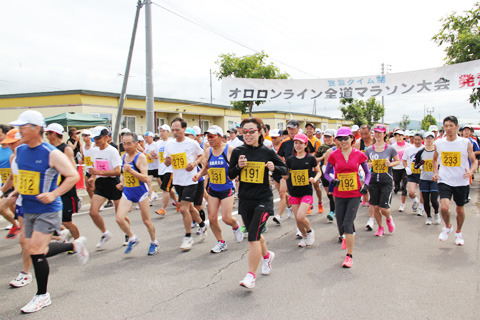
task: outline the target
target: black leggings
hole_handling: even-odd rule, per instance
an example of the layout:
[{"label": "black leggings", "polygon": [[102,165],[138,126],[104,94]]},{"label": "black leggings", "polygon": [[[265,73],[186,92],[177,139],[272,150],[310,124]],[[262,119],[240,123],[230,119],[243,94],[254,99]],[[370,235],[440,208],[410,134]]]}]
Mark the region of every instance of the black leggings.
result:
[{"label": "black leggings", "polygon": [[402,192],[401,196],[406,196],[407,194],[407,181],[408,183],[406,171],[405,169],[398,170],[393,168],[394,191],[396,194],[400,189]]},{"label": "black leggings", "polygon": [[343,198],[335,197],[336,205],[336,212],[335,216],[337,221],[337,225],[340,235],[347,234],[353,234],[355,230],[354,226],[354,222],[358,208],[360,204],[360,197],[348,198]]},{"label": "black leggings", "polygon": [[429,192],[422,192],[422,194],[424,201],[424,209],[427,215],[427,217],[431,217],[431,210],[430,203],[431,203],[435,213],[438,213],[439,211],[438,195],[438,191],[433,191]]},{"label": "black leggings", "polygon": [[335,212],[335,200],[333,196],[333,194],[327,194],[328,198],[329,198],[330,208],[330,212]]}]

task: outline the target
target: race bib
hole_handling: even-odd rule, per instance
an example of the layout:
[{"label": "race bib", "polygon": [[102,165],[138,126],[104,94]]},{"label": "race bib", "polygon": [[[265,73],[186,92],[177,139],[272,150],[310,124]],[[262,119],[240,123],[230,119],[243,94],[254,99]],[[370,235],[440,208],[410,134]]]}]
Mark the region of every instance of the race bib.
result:
[{"label": "race bib", "polygon": [[91,159],[91,156],[86,156],[84,159],[85,165],[88,167],[93,167],[93,163]]},{"label": "race bib", "polygon": [[226,184],[226,170],[223,168],[209,168],[208,171],[210,182],[214,184]]},{"label": "race bib", "polygon": [[10,168],[0,168],[0,169],[1,180],[2,184],[5,184],[7,180],[11,173],[11,172]]},{"label": "race bib", "polygon": [[388,168],[385,163],[386,161],[386,159],[375,159],[377,160],[373,160],[372,163],[373,172],[378,173],[386,173],[388,172]]},{"label": "race bib", "polygon": [[18,189],[19,193],[23,195],[37,195],[41,192],[39,192],[40,182],[40,172],[36,172],[27,170],[19,170]]},{"label": "race bib", "polygon": [[154,159],[153,158],[149,158],[147,155],[147,163],[154,163]]},{"label": "race bib", "polygon": [[265,163],[263,162],[259,162],[247,161],[247,162],[246,166],[242,169],[240,179],[240,181],[250,183],[262,184],[264,181]]},{"label": "race bib", "polygon": [[132,174],[125,171],[123,173],[125,187],[136,187],[140,186],[140,183],[138,179]]},{"label": "race bib", "polygon": [[164,153],[162,150],[160,153],[159,151],[158,158],[158,159],[160,163],[164,163],[165,162]]},{"label": "race bib", "polygon": [[421,169],[420,168],[416,169],[415,168],[415,162],[412,162],[411,164],[411,168],[412,174],[419,174],[421,173]]},{"label": "race bib", "polygon": [[290,171],[291,175],[291,179],[293,187],[294,186],[304,186],[309,185],[309,178],[308,169],[304,169],[302,170],[292,170]]},{"label": "race bib", "polygon": [[424,164],[423,165],[423,170],[426,172],[433,172],[433,164],[432,160],[425,160]]},{"label": "race bib", "polygon": [[174,169],[185,169],[187,166],[187,160],[186,153],[184,152],[180,153],[174,154],[171,155],[172,159],[172,165]]},{"label": "race bib", "polygon": [[95,169],[99,171],[109,171],[110,169],[108,160],[95,160]]},{"label": "race bib", "polygon": [[339,173],[338,172],[337,177],[340,182],[338,189],[340,191],[349,191],[358,190],[357,177],[357,172],[352,172],[350,173]]},{"label": "race bib", "polygon": [[18,181],[18,176],[17,174],[13,174],[13,184],[15,189],[17,189]]},{"label": "race bib", "polygon": [[446,152],[442,151],[441,153],[441,157],[443,166],[450,167],[460,167],[461,165],[461,152]]}]

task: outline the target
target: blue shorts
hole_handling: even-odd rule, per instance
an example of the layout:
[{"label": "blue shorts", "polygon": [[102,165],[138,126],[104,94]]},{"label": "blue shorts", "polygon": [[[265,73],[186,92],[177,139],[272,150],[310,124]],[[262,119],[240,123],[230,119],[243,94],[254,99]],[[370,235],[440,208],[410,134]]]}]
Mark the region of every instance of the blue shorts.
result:
[{"label": "blue shorts", "polygon": [[18,216],[23,218],[24,216],[22,206],[16,205],[15,210],[15,214]]},{"label": "blue shorts", "polygon": [[420,180],[419,186],[421,192],[437,192],[439,191],[437,182],[426,180]]},{"label": "blue shorts", "polygon": [[147,188],[143,182],[139,187],[124,187],[123,192],[123,196],[128,200],[135,203],[138,203],[144,200],[149,197],[149,192]]},{"label": "blue shorts", "polygon": [[413,182],[419,184],[420,182],[420,174],[412,174],[407,176],[408,182]]}]

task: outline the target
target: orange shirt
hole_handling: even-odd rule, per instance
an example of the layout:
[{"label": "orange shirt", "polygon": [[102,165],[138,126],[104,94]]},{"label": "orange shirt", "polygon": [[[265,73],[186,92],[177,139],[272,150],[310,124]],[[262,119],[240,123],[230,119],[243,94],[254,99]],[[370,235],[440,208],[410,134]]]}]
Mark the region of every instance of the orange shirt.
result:
[{"label": "orange shirt", "polygon": [[310,141],[315,150],[316,153],[317,149],[321,146],[321,141],[317,138],[314,136],[308,141]]}]

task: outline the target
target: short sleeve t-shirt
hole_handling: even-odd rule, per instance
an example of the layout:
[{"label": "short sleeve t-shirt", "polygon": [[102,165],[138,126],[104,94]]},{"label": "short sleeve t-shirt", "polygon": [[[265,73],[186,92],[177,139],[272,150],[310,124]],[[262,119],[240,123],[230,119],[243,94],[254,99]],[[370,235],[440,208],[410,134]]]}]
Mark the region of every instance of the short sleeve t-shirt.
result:
[{"label": "short sleeve t-shirt", "polygon": [[396,150],[390,146],[387,146],[382,152],[374,151],[374,144],[366,149],[365,154],[372,163],[372,172],[371,183],[387,183],[393,181],[392,167],[385,167],[385,161],[381,160],[387,160],[387,158],[390,162],[394,161],[394,157],[398,155]]},{"label": "short sleeve t-shirt", "polygon": [[[286,139],[282,141],[278,151],[277,154],[285,159],[293,155],[294,141],[290,138],[286,138]],[[307,147],[308,153],[312,153],[315,151],[310,141],[308,141],[308,145]]]},{"label": "short sleeve t-shirt", "polygon": [[172,158],[173,176],[173,185],[186,186],[196,184],[192,179],[197,172],[195,168],[190,171],[186,171],[187,165],[193,163],[199,155],[203,154],[203,150],[198,143],[198,142],[189,138],[185,138],[182,142],[177,142],[177,140],[173,140],[168,142],[165,147],[164,156],[165,158],[170,157]]},{"label": "short sleeve t-shirt", "polygon": [[340,185],[334,189],[333,196],[335,197],[346,198],[361,197],[362,195],[359,191],[361,186],[358,171],[361,164],[367,160],[367,156],[362,152],[353,148],[352,149],[347,162],[345,159],[340,149],[333,151],[328,158],[327,162],[328,162],[333,166],[336,179],[340,180]]},{"label": "short sleeve t-shirt", "polygon": [[415,157],[418,151],[419,151],[424,148],[424,146],[416,147],[413,145],[411,146],[405,150],[401,159],[407,161],[407,165],[406,170],[407,175],[412,175],[412,163],[416,162],[415,161]]},{"label": "short sleeve t-shirt", "polygon": [[[402,145],[400,145],[396,142],[392,144],[392,147],[396,150],[399,157],[399,159],[403,159],[403,155],[406,149],[407,149],[411,146],[409,143],[405,142],[404,141]],[[401,163],[394,167],[392,168],[395,170],[403,170],[404,168],[402,161]]]},{"label": "short sleeve t-shirt", "polygon": [[298,158],[293,155],[287,158],[286,164],[290,171],[290,175],[287,181],[287,185],[290,195],[294,197],[301,197],[313,194],[312,186],[309,180],[310,177],[314,177],[315,173],[314,169],[317,165],[317,162],[314,156],[308,154],[302,158]]},{"label": "short sleeve t-shirt", "polygon": [[[92,149],[91,155],[92,159],[93,167],[100,171],[107,171],[112,170],[117,167],[122,165],[122,161],[117,149],[109,145],[103,150],[96,147]],[[111,176],[107,176],[97,175],[97,177],[104,178],[115,178]]]},{"label": "short sleeve t-shirt", "polygon": [[158,174],[161,176],[165,174],[165,173],[169,173],[173,172],[173,169],[171,165],[167,167],[165,164],[165,158],[164,154],[165,150],[165,146],[170,140],[165,141],[161,140],[160,140],[156,142],[156,145],[155,150],[158,156]]},{"label": "short sleeve t-shirt", "polygon": [[150,143],[152,144],[145,143],[145,153],[147,157],[147,169],[150,170],[157,170],[158,168],[158,159],[153,158],[151,159],[150,160],[148,156],[152,150],[153,151],[155,152],[156,147],[156,143],[154,142]]}]

